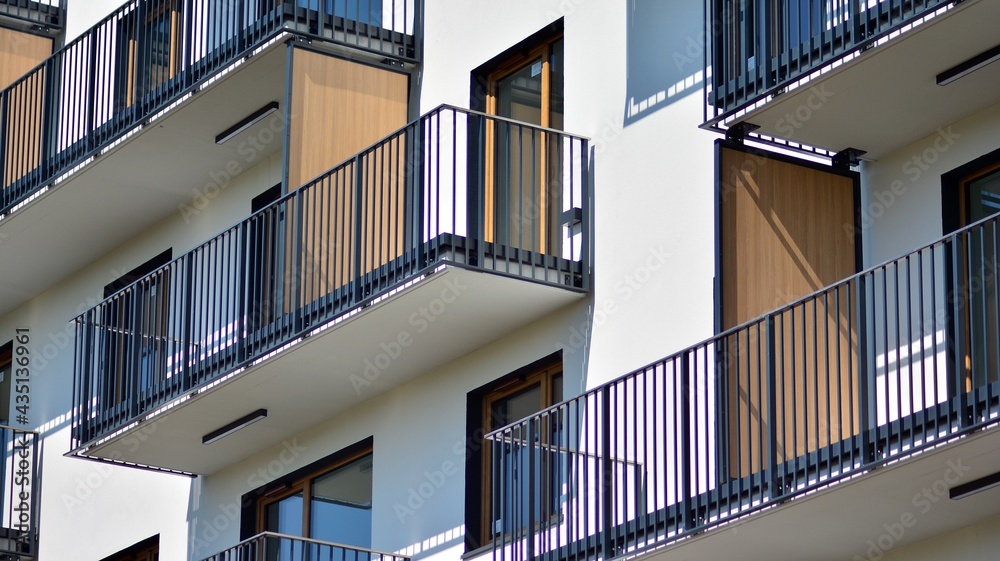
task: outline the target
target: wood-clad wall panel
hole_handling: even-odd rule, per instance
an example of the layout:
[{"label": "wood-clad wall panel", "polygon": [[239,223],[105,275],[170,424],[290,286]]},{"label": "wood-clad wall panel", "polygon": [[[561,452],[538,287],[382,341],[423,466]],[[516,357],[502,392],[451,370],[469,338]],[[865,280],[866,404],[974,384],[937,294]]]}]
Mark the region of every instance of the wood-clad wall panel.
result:
[{"label": "wood-clad wall panel", "polygon": [[289,190],[295,189],[406,124],[408,103],[408,75],[317,53],[299,48],[294,54],[292,85]]},{"label": "wood-clad wall panel", "polygon": [[[856,272],[855,193],[853,177],[724,147],[720,147],[720,262],[721,328],[726,331],[843,279]],[[769,374],[766,370],[766,325],[761,322],[731,338],[726,344],[728,377],[730,476],[746,476],[767,466],[771,414],[777,438],[775,456],[779,461],[792,459],[858,433],[857,333],[850,321],[857,296],[842,289],[778,315],[774,321],[775,378],[772,382],[778,402],[773,412],[768,409]]]},{"label": "wood-clad wall panel", "polygon": [[[403,251],[404,228],[403,224],[406,138],[401,135],[365,157],[360,170],[351,163],[310,189],[303,199],[302,222],[302,269],[308,272],[300,281],[303,305],[315,301],[358,277],[400,256]],[[293,61],[289,173],[289,189],[295,189],[406,125],[408,105],[408,76],[399,73],[299,49],[295,51]],[[356,182],[359,173],[362,178],[360,193]]]},{"label": "wood-clad wall panel", "polygon": [[[45,79],[44,73],[38,73],[9,92],[7,112],[3,117],[7,119],[3,159],[3,186],[9,185],[36,168],[40,163],[41,151],[42,113]],[[0,27],[0,87],[5,89],[52,54],[53,40]]]},{"label": "wood-clad wall panel", "polygon": [[0,28],[0,89],[4,89],[47,58],[52,54],[53,44],[52,39],[33,35],[5,28]]}]

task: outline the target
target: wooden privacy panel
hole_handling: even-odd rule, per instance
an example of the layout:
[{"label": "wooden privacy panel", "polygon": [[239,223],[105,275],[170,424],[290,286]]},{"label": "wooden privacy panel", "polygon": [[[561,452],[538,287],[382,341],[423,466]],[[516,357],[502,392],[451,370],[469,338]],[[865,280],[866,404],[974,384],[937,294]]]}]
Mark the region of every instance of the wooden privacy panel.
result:
[{"label": "wooden privacy panel", "polygon": [[[301,231],[292,234],[301,240],[300,250],[302,278],[298,281],[301,289],[300,305],[310,304],[367,273],[374,271],[403,255],[405,234],[405,153],[407,146],[407,136],[401,133],[368,153],[358,162],[348,162],[332,173],[306,187],[301,194],[302,208],[289,208],[293,224],[301,213]],[[377,283],[383,281],[379,275],[370,281]]]},{"label": "wooden privacy panel", "polygon": [[7,91],[6,105],[4,115],[6,130],[4,137],[4,165],[3,172],[4,186],[10,185],[40,166],[43,137],[44,92],[47,73],[43,70],[31,74],[28,78]]},{"label": "wooden privacy panel", "polygon": [[301,49],[296,49],[293,56],[289,177],[289,190],[294,189],[373,144],[406,124],[408,103],[408,75]]},{"label": "wooden privacy panel", "polygon": [[[758,152],[750,153],[719,145],[720,327],[726,331],[850,276],[857,270],[855,230],[855,177],[774,158]],[[790,460],[853,435],[859,431],[856,309],[857,295],[843,286],[774,316],[772,370],[767,363],[768,325],[759,321],[729,337],[723,349],[727,357],[721,362],[727,370],[727,401],[730,477],[744,477],[768,466],[770,433],[775,432],[775,460]]]},{"label": "wooden privacy panel", "polygon": [[[360,163],[346,163],[324,179],[309,185],[302,197],[302,209],[289,209],[290,224],[301,218],[301,231],[294,234],[300,241],[302,278],[288,283],[298,282],[300,289],[299,306],[315,302],[360,276],[395,259],[403,254],[405,159],[407,139],[401,134],[361,156]],[[337,164],[349,159],[406,124],[408,100],[408,77],[404,74],[297,49],[293,61],[289,188],[294,189]]]},{"label": "wooden privacy panel", "polygon": [[53,43],[52,39],[28,34],[5,28],[0,28],[0,89],[4,89],[43,61],[52,54]]},{"label": "wooden privacy panel", "polygon": [[[3,186],[11,184],[39,166],[41,154],[45,71],[36,73],[9,91],[6,100],[5,113],[0,117],[6,121],[6,132],[4,136],[3,171]],[[51,55],[53,43],[51,39],[36,36],[7,29],[0,28],[0,88],[8,87]]]}]

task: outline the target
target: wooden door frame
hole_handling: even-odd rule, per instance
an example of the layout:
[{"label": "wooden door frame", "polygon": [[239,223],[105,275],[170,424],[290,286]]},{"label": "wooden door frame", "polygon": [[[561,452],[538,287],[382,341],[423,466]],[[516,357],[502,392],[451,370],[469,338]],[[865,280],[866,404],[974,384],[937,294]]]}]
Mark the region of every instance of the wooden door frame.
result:
[{"label": "wooden door frame", "polygon": [[[968,291],[956,286],[954,246],[946,244],[944,248],[945,254],[945,294],[964,294],[961,321],[956,321],[951,304],[947,306],[946,347],[946,372],[948,397],[952,398],[967,394],[974,389],[970,335],[972,331]],[[968,216],[970,202],[969,183],[1000,171],[1000,148],[984,155],[943,174],[941,178],[942,235],[947,236],[971,223]],[[957,257],[962,260],[962,284],[968,286],[969,265],[966,254]],[[958,364],[965,365],[965,373],[958,373]]]},{"label": "wooden door frame", "polygon": [[[542,64],[541,74],[542,78],[540,127],[551,128],[551,96],[552,78],[551,57],[554,45],[565,38],[561,30],[545,39],[529,50],[515,53],[502,62],[486,75],[486,90],[484,98],[484,113],[498,117],[498,85],[500,81],[528,66],[534,61],[540,60]],[[496,242],[496,149],[496,122],[487,118],[485,125],[484,213],[483,211],[485,241],[489,243]],[[538,213],[539,253],[548,253],[547,240],[548,223],[547,195],[548,171],[544,169],[540,173],[539,202],[541,207]],[[548,143],[547,134],[542,132],[538,143],[541,162],[548,162]]]},{"label": "wooden door frame", "polygon": [[[539,411],[553,405],[554,382],[563,377],[563,365],[561,360],[554,362],[549,362],[519,377],[499,383],[485,394],[482,399],[482,411],[481,426],[486,434],[494,430],[491,426],[491,408],[493,404],[537,384],[541,390]],[[481,528],[480,543],[485,543],[492,539],[494,535],[492,505],[492,446],[488,444],[483,448],[482,458],[480,507]]]},{"label": "wooden door frame", "polygon": [[293,481],[282,483],[270,494],[265,493],[255,504],[255,515],[256,533],[266,532],[266,511],[267,507],[301,491],[303,496],[302,531],[304,538],[310,538],[311,520],[311,504],[313,480],[341,468],[366,456],[375,457],[373,448],[371,445],[348,451],[343,456],[323,465],[311,467],[301,475],[297,476]]}]

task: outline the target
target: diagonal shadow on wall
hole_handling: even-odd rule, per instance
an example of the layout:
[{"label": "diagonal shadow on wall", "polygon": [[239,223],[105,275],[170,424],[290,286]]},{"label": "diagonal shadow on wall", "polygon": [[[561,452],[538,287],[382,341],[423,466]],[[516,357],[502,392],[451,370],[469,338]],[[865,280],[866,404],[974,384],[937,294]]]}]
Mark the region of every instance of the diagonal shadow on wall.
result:
[{"label": "diagonal shadow on wall", "polygon": [[690,94],[701,90],[704,72],[704,14],[701,0],[627,0],[627,90],[624,112],[624,125],[628,126],[673,103]]}]

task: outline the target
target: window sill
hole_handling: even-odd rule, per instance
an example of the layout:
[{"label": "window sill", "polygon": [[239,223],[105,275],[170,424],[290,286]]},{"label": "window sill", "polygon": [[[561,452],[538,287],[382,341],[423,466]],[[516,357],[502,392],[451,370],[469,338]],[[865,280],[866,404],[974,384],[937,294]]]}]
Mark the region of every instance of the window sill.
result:
[{"label": "window sill", "polygon": [[492,543],[486,545],[465,553],[461,557],[462,560],[473,559],[485,556],[487,554],[491,553],[493,549]]}]

